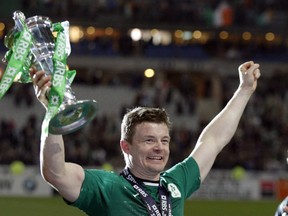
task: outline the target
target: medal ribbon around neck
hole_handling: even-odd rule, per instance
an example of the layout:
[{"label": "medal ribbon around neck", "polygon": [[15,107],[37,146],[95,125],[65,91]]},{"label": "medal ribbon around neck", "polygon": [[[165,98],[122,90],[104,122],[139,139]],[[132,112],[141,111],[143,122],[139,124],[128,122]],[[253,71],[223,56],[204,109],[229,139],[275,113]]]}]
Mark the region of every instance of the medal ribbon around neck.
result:
[{"label": "medal ribbon around neck", "polygon": [[137,181],[130,172],[128,168],[124,168],[120,175],[122,175],[132,186],[139,194],[143,202],[144,202],[148,212],[149,212],[149,216],[172,216],[171,203],[170,195],[166,189],[160,183],[159,186],[160,206],[160,211],[159,209],[156,202],[145,190],[141,182]]}]

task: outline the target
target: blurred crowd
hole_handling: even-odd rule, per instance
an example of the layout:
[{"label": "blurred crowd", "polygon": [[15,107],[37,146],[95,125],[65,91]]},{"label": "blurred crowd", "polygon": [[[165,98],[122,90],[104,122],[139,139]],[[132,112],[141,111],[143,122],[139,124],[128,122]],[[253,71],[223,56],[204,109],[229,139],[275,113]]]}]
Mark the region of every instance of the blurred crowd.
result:
[{"label": "blurred crowd", "polygon": [[[286,37],[286,31],[288,23],[288,2],[284,0],[271,0],[267,1],[255,0],[236,0],[232,1],[218,0],[209,1],[205,0],[161,0],[157,1],[151,0],[99,0],[95,1],[89,0],[84,1],[76,0],[63,1],[47,0],[23,0],[17,9],[22,10],[27,17],[38,15],[48,16],[54,22],[68,20],[74,25],[78,25],[84,27],[93,26],[102,32],[108,27],[113,27],[115,35],[102,34],[92,37],[83,37],[79,41],[71,43],[72,49],[72,55],[87,55],[112,57],[117,56],[131,56],[180,58],[207,59],[213,57],[228,59],[250,59],[252,55],[254,60],[275,61],[285,61],[288,57]],[[190,31],[200,30],[207,31],[210,35],[206,41],[185,40],[180,43],[174,39],[168,44],[156,44],[149,40],[140,40],[136,42],[131,39],[129,32],[131,28],[151,29],[155,28],[165,31],[180,29]],[[219,32],[223,29],[228,29],[230,37],[225,40],[218,37]],[[242,34],[245,30],[252,33],[251,40],[243,40]],[[267,32],[275,33],[274,40],[268,41],[264,38]],[[0,18],[13,23],[12,13]],[[6,52],[2,36],[2,41],[0,45],[0,51]]]},{"label": "blurred crowd", "polygon": [[[113,27],[120,32],[118,37],[112,37],[108,35],[87,39],[85,37],[76,43],[72,43],[72,54],[87,55],[125,56],[136,55],[147,57],[198,58],[206,59],[212,57],[217,57],[231,59],[248,59],[253,52],[253,58],[268,61],[274,60],[283,61],[288,58],[287,45],[284,39],[275,39],[275,43],[268,43],[258,38],[264,38],[265,31],[279,33],[285,35],[285,28],[288,24],[288,13],[287,15],[288,3],[284,0],[271,0],[267,1],[255,0],[237,0],[233,1],[217,0],[210,1],[204,0],[161,0],[157,1],[151,0],[99,0],[95,1],[89,0],[84,1],[76,0],[63,1],[47,0],[23,0],[20,8],[27,17],[38,15],[48,16],[53,22],[67,20],[74,25],[91,26],[98,28]],[[242,31],[251,31],[255,33],[255,40],[245,41],[241,39],[225,40],[220,40],[216,36],[212,37],[204,43],[192,43],[176,44],[174,40],[170,45],[156,45],[149,41],[142,40],[134,43],[128,34],[127,30],[134,27],[148,29],[156,28],[166,30],[172,29],[195,30],[202,30],[213,29],[214,33],[223,28],[229,29],[237,35],[241,37]],[[263,35],[256,35],[261,31]],[[276,53],[277,57],[270,52]],[[236,37],[231,34],[231,38]],[[12,20],[9,16],[8,20]]]},{"label": "blurred crowd", "polygon": [[87,0],[85,1],[79,0],[59,1],[53,0],[22,0],[22,10],[29,15],[41,14],[54,18],[67,18],[91,22],[96,21],[113,21],[121,23],[124,21],[131,23],[141,23],[166,24],[185,24],[208,27],[214,26],[218,27],[225,26],[271,26],[276,25],[280,26],[287,25],[287,13],[288,3],[284,0],[235,0],[233,1],[221,0],[160,0],[156,1],[152,0]]},{"label": "blurred crowd", "polygon": [[[119,148],[120,128],[120,121],[127,108],[144,105],[165,107],[176,122],[171,133],[171,155],[170,164],[174,164],[186,157],[191,152],[202,129],[212,117],[204,114],[202,119],[198,115],[197,106],[204,100],[211,101],[216,100],[219,107],[223,107],[236,89],[239,83],[237,75],[232,77],[207,76],[194,82],[202,85],[193,85],[193,79],[197,79],[187,74],[177,81],[172,77],[148,84],[143,81],[137,87],[131,85],[132,90],[137,92],[130,104],[125,104],[121,107],[117,107],[118,111],[117,115],[108,113],[100,114],[90,123],[82,129],[64,137],[66,145],[66,160],[76,162],[86,166],[103,166],[108,164],[116,168],[123,165],[123,159]],[[230,169],[236,166],[242,166],[248,170],[279,170],[286,169],[286,160],[288,132],[288,110],[287,71],[275,71],[272,77],[262,77],[259,83],[257,91],[249,103],[235,135],[228,146],[221,152],[216,161],[214,168],[225,169]],[[24,126],[17,125],[17,119],[12,120],[1,120],[0,131],[0,164],[9,164],[15,160],[21,160],[27,164],[39,164],[38,154],[39,150],[40,126],[42,119],[35,115],[31,115]],[[23,101],[15,104],[21,114],[21,109],[34,105],[29,102],[31,96],[23,91],[19,92],[23,92],[22,97]],[[108,87],[119,86],[127,87],[127,83],[118,80],[117,84],[105,83]],[[12,91],[4,97],[18,97],[12,87]],[[183,117],[187,120],[178,125],[177,119]],[[217,79],[218,85],[212,83]],[[214,113],[218,112],[217,108]]]},{"label": "blurred crowd", "polygon": [[[64,137],[66,145],[66,159],[87,166],[102,166],[108,163],[114,167],[123,166],[123,159],[119,148],[120,128],[120,121],[127,108],[144,105],[164,107],[178,123],[184,118],[192,123],[193,127],[176,123],[172,131],[170,164],[174,164],[186,157],[192,150],[202,129],[218,110],[223,107],[232,95],[239,82],[236,76],[215,75],[212,70],[210,75],[200,78],[191,74],[179,74],[150,82],[135,74],[115,74],[102,80],[95,72],[88,84],[86,76],[77,75],[75,79],[76,85],[106,85],[112,88],[116,85],[125,87],[130,86],[133,91],[137,92],[131,103],[117,108],[119,113],[115,116],[108,113],[97,115],[94,121],[81,130]],[[27,17],[36,15],[47,15],[53,20],[66,19],[85,25],[96,23],[107,27],[108,23],[126,29],[139,23],[150,29],[151,24],[161,27],[167,26],[192,27],[212,28],[216,31],[222,27],[228,27],[257,30],[266,28],[275,29],[279,32],[285,31],[288,23],[288,1],[282,0],[236,0],[232,1],[216,0],[209,1],[205,0],[73,0],[66,1],[45,0],[22,0],[20,9],[24,12]],[[286,160],[288,133],[288,92],[286,87],[288,82],[287,71],[276,70],[271,76],[261,78],[257,91],[249,103],[237,131],[230,144],[220,153],[213,168],[229,169],[239,165],[250,170],[273,170],[286,169]],[[216,57],[228,59],[244,60],[249,59],[267,61],[287,61],[288,55],[285,39],[280,43],[244,42],[240,40],[230,41],[209,40],[204,44],[172,44],[164,46],[142,41],[133,42],[124,31],[119,37],[98,37],[91,40],[82,40],[77,43],[72,43],[72,55],[117,56],[166,57],[172,58],[207,59]],[[16,119],[0,119],[0,164],[8,164],[19,159],[28,165],[39,165],[39,149],[41,117],[32,114],[24,125],[19,126]],[[28,109],[37,103],[31,86],[12,85],[12,89],[5,97],[13,98],[14,106],[18,108],[21,116],[21,109]],[[215,110],[204,109],[199,114],[199,107],[215,108]],[[6,51],[2,39],[0,47],[1,52]],[[215,91],[214,80],[218,80],[218,86]]]}]

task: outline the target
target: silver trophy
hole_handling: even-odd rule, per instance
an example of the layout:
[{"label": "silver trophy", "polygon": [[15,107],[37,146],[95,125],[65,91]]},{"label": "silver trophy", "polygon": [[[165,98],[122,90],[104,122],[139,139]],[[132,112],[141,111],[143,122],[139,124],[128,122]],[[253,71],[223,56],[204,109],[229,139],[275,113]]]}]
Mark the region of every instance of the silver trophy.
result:
[{"label": "silver trophy", "polygon": [[[21,32],[23,29],[23,20],[32,36],[33,40],[32,46],[30,50],[31,52],[28,59],[31,59],[31,63],[28,67],[32,65],[38,69],[36,70],[41,70],[45,71],[46,75],[52,75],[54,67],[52,58],[53,56],[55,45],[55,38],[51,30],[52,26],[52,23],[48,17],[38,16],[34,16],[26,19],[24,15],[21,11],[15,11],[13,18],[15,22],[15,26],[14,28],[7,37],[6,46],[11,46],[12,42],[11,41],[15,32]],[[50,120],[49,127],[49,132],[53,134],[67,134],[75,131],[81,128],[95,117],[97,109],[97,102],[94,100],[83,100],[77,101],[74,93],[71,88],[71,82],[67,78],[63,100],[63,101],[56,115]],[[68,38],[66,41],[66,54],[70,55],[70,49],[69,34],[67,32]],[[68,32],[69,24],[68,22],[63,22],[66,27],[66,31]]]}]

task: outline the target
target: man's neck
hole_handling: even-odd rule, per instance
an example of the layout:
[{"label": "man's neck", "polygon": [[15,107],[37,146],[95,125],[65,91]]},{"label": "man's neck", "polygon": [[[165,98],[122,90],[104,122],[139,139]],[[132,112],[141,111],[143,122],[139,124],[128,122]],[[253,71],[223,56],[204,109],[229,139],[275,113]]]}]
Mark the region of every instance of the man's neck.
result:
[{"label": "man's neck", "polygon": [[160,173],[156,174],[157,175],[149,174],[142,173],[138,171],[137,171],[132,168],[128,168],[131,174],[136,178],[142,181],[143,182],[159,182],[160,177]]}]

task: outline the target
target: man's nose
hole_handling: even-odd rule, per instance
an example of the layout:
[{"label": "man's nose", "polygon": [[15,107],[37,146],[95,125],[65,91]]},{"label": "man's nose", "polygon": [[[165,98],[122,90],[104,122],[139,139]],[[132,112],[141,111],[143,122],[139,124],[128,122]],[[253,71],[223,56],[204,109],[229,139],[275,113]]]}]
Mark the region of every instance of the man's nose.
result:
[{"label": "man's nose", "polygon": [[164,146],[162,142],[161,141],[160,139],[159,141],[155,142],[154,149],[158,150],[162,150]]}]

